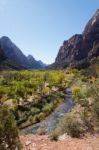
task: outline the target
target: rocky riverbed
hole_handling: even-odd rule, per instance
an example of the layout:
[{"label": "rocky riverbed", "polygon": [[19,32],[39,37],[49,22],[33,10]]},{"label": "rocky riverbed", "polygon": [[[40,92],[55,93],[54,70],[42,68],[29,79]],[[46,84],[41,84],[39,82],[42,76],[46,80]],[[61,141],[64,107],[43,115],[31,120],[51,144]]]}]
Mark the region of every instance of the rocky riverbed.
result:
[{"label": "rocky riverbed", "polygon": [[56,128],[59,122],[59,121],[64,114],[70,111],[73,105],[72,94],[70,89],[68,88],[67,88],[64,93],[65,93],[65,96],[64,103],[57,108],[56,108],[54,112],[44,120],[39,123],[38,123],[34,125],[32,125],[26,128],[22,129],[21,129],[20,133],[23,134],[27,134],[31,133],[35,134],[36,133],[39,128],[40,130],[40,128],[45,130],[46,133],[49,133],[50,132]]}]

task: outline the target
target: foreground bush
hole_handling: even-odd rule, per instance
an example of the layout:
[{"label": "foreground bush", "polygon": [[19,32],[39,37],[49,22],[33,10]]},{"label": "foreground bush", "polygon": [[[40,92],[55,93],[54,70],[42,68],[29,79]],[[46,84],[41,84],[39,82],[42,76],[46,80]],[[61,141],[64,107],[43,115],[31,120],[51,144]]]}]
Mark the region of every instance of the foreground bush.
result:
[{"label": "foreground bush", "polygon": [[52,132],[50,136],[50,137],[52,140],[56,140],[59,138],[57,137],[63,134],[66,133],[72,137],[74,137],[79,138],[84,132],[83,123],[81,119],[76,116],[75,115],[77,114],[69,113],[65,115],[60,121],[58,126],[55,130],[55,131]]},{"label": "foreground bush", "polygon": [[18,132],[18,128],[17,130],[16,124],[14,118],[12,114],[6,106],[0,106],[0,150],[21,150],[21,145],[19,139]]},{"label": "foreground bush", "polygon": [[75,117],[75,114],[71,115],[73,114],[69,114],[65,116],[64,117],[61,121],[60,124],[61,122],[61,127],[60,125],[61,129],[61,133],[62,132],[66,133],[72,137],[76,137],[79,138],[84,131],[82,127],[82,122],[79,118]]}]

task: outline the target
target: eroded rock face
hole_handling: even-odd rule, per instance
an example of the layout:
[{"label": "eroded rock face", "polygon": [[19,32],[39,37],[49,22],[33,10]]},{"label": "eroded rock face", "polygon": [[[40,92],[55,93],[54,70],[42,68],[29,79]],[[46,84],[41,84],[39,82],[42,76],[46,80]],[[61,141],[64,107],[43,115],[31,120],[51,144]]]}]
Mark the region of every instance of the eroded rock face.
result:
[{"label": "eroded rock face", "polygon": [[89,21],[86,26],[83,33],[81,34],[77,34],[73,36],[68,40],[63,42],[63,45],[60,47],[59,52],[56,58],[55,63],[51,66],[54,68],[64,68],[68,66],[71,66],[79,68],[84,68],[88,66],[89,66],[90,62],[90,58],[91,60],[94,56],[95,57],[99,56],[99,9],[98,9],[95,14]]}]

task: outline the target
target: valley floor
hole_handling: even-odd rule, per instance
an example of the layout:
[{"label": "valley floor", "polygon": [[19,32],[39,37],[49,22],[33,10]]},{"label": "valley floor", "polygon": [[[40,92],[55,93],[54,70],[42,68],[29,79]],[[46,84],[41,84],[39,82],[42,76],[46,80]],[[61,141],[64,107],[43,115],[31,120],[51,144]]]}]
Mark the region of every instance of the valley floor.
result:
[{"label": "valley floor", "polygon": [[99,150],[99,135],[87,135],[83,138],[79,139],[75,138],[66,138],[60,141],[54,142],[56,141],[50,141],[50,140],[47,136],[43,136],[33,135],[30,134],[30,135],[21,136],[21,140],[23,145],[23,150]]}]

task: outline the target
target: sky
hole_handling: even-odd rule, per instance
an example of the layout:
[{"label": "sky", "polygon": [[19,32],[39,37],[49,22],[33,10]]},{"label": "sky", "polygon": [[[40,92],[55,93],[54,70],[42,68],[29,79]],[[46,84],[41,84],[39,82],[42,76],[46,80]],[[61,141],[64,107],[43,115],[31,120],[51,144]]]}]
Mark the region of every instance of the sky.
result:
[{"label": "sky", "polygon": [[99,0],[0,0],[0,37],[3,36],[8,36],[22,51],[25,55],[32,54],[37,60],[41,60],[47,64],[50,64],[54,62],[60,47],[63,43],[63,41],[68,39],[69,38],[74,34],[78,33],[78,34],[83,32],[85,26],[88,21],[93,15],[99,7]]}]

